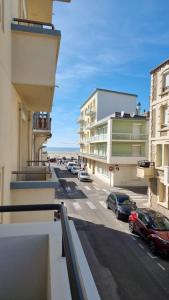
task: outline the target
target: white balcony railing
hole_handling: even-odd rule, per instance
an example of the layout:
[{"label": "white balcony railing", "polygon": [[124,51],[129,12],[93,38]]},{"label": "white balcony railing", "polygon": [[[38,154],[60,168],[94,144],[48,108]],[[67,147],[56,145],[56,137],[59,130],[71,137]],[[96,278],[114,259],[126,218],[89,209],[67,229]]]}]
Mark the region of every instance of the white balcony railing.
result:
[{"label": "white balcony railing", "polygon": [[102,159],[106,159],[107,157],[107,153],[91,153],[93,152],[88,153],[87,151],[82,151],[84,152],[80,152],[80,155],[84,156],[83,155],[87,156],[94,157]]},{"label": "white balcony railing", "polygon": [[146,140],[148,139],[148,135],[144,134],[140,134],[126,133],[112,133],[112,140]]},{"label": "white balcony railing", "polygon": [[97,135],[90,137],[90,142],[105,141],[107,141],[107,134],[99,134],[101,135]]},{"label": "white balcony railing", "polygon": [[90,116],[94,114],[95,114],[95,109],[91,108],[92,109],[89,109],[86,111],[86,115]]},{"label": "white balcony railing", "polygon": [[83,123],[84,121],[83,117],[81,116],[77,119],[77,123]]}]

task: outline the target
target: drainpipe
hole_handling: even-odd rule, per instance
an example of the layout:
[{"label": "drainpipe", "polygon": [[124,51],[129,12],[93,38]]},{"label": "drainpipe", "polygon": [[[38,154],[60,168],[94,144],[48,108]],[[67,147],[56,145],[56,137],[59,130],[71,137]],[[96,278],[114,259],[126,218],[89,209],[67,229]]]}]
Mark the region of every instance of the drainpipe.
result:
[{"label": "drainpipe", "polygon": [[112,153],[112,119],[109,119],[107,125],[107,164],[110,164],[111,163]]},{"label": "drainpipe", "polygon": [[21,171],[21,111],[22,113],[21,103],[19,103],[19,123],[18,138],[18,170]]}]

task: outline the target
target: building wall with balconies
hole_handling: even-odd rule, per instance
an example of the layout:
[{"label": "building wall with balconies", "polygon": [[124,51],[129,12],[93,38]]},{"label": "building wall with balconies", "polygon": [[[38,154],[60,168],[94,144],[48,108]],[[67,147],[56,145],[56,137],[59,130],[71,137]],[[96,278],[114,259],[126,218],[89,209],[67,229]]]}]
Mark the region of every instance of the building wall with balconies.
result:
[{"label": "building wall with balconies", "polygon": [[[0,43],[1,47],[0,56],[0,111],[1,115],[0,120],[0,191],[0,205],[11,204],[12,200],[10,186],[13,171],[23,171],[27,166],[27,161],[33,159],[32,152],[33,143],[32,134],[32,113],[34,110],[34,106],[30,105],[33,101],[33,97],[36,93],[32,93],[32,100],[30,100],[31,90],[28,86],[25,80],[27,75],[32,79],[29,66],[33,66],[36,59],[37,52],[29,52],[29,63],[23,53],[23,46],[25,42],[25,36],[22,40],[22,30],[20,30],[23,24],[17,27],[18,32],[11,27],[11,23],[13,24],[15,18],[21,22],[22,19],[29,19],[35,15],[40,21],[44,22],[47,20],[42,18],[46,15],[50,23],[53,16],[51,10],[47,8],[52,6],[52,1],[36,1],[36,5],[34,5],[35,1],[15,0],[16,1],[6,0],[0,0]],[[52,40],[52,51],[47,45],[48,51],[46,53],[48,57],[53,63],[52,67],[53,77],[50,78],[49,89],[54,89],[54,79],[60,38],[60,34],[53,34],[53,29],[46,31],[46,29],[41,30],[40,23],[35,29],[40,31],[36,34],[33,26],[26,24],[24,26],[24,34],[28,38],[34,36],[34,45],[38,44],[38,36],[40,36],[40,41],[39,45],[41,49],[45,50],[47,40]],[[24,86],[27,86],[23,94],[14,81],[15,75],[19,76],[16,78],[24,79]],[[40,96],[38,99],[39,111],[44,111],[44,106]],[[43,94],[43,88],[46,84],[44,80],[36,90]],[[11,221],[8,213],[6,214],[3,219],[4,223]],[[20,73],[20,69],[27,65],[27,71],[25,71],[24,76]],[[16,61],[16,53],[20,52],[19,57],[20,61]],[[51,96],[48,105],[49,111],[51,106],[52,98]],[[40,56],[42,64],[47,61]],[[38,80],[38,75],[36,72],[36,79],[34,76],[34,81]],[[31,51],[33,51],[33,46],[31,43]],[[44,12],[44,4],[47,9]],[[19,37],[20,42],[17,41]],[[42,79],[44,78],[44,71]]]},{"label": "building wall with balconies", "polygon": [[168,141],[169,135],[169,61],[165,61],[165,62],[156,67],[151,73],[151,84],[150,109],[149,144],[149,160],[154,162],[155,167],[153,176],[149,180],[149,199],[151,207],[169,216],[169,186],[167,174],[169,174],[166,171],[169,166],[169,145]]},{"label": "building wall with balconies", "polygon": [[148,119],[144,117],[131,117],[130,115],[127,117],[120,114],[117,118],[113,115],[108,118],[96,123],[95,126],[90,129],[89,133],[90,137],[88,139],[90,146],[90,150],[85,141],[81,149],[88,171],[105,182],[109,184],[110,180],[110,174],[108,170],[109,165],[114,165],[114,170],[111,174],[111,184],[121,186],[123,185],[128,186],[136,185],[138,186],[147,185],[147,179],[139,180],[136,175],[137,169],[137,162],[142,159],[147,159],[148,125]]}]

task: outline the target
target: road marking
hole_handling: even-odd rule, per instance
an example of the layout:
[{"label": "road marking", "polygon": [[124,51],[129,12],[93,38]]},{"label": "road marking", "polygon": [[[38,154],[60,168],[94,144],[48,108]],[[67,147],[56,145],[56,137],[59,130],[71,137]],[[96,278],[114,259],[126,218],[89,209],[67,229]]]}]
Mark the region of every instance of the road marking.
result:
[{"label": "road marking", "polygon": [[87,201],[86,204],[92,209],[96,209],[95,205],[91,202],[89,201]]},{"label": "road marking", "polygon": [[101,189],[95,186],[93,186],[95,189],[99,191]]},{"label": "road marking", "polygon": [[108,194],[111,193],[105,189],[103,189],[101,190]]},{"label": "road marking", "polygon": [[157,258],[157,256],[152,256],[151,253],[147,252],[147,255],[152,258],[155,259],[153,258]]},{"label": "road marking", "polygon": [[134,240],[135,240],[137,239],[133,236],[130,237]]},{"label": "road marking", "polygon": [[106,203],[103,201],[99,201],[100,204],[105,208],[107,208]]},{"label": "road marking", "polygon": [[144,249],[144,246],[142,244],[138,243],[138,246],[143,249]]},{"label": "road marking", "polygon": [[87,186],[85,186],[83,187],[87,190],[91,190],[91,188]]},{"label": "road marking", "polygon": [[167,270],[159,263],[156,264],[164,271]]},{"label": "road marking", "polygon": [[76,210],[81,210],[82,209],[79,203],[77,202],[73,202],[73,205]]}]

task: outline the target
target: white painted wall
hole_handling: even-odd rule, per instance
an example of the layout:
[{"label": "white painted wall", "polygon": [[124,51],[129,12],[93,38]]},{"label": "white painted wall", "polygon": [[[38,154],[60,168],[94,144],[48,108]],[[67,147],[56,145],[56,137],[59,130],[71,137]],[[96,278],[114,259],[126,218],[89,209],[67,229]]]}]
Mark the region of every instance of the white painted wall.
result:
[{"label": "white painted wall", "polygon": [[138,178],[136,172],[137,174],[137,166],[128,165],[124,166],[125,165],[119,165],[119,171],[115,171],[114,181],[114,185],[117,186],[147,186],[147,180],[140,180],[140,178]]},{"label": "white painted wall", "polygon": [[1,268],[0,281],[0,299],[7,300],[21,299],[26,300],[72,300],[70,290],[66,264],[66,259],[62,257],[62,234],[60,221],[56,222],[46,222],[26,224],[4,224],[0,226],[0,264]]},{"label": "white painted wall", "polygon": [[38,300],[36,299],[47,300],[47,282],[48,264],[48,240],[47,236],[43,235],[37,236],[30,236],[18,237],[18,236],[0,239],[0,266],[1,270],[0,275],[0,299],[7,300],[13,299],[32,300]]},{"label": "white painted wall", "polygon": [[131,113],[135,112],[136,108],[136,101],[137,97],[131,95],[127,95],[109,92],[99,91],[101,90],[97,91],[97,113],[96,117],[97,121],[98,121],[106,117],[107,117],[115,112],[125,111],[127,113]]}]

